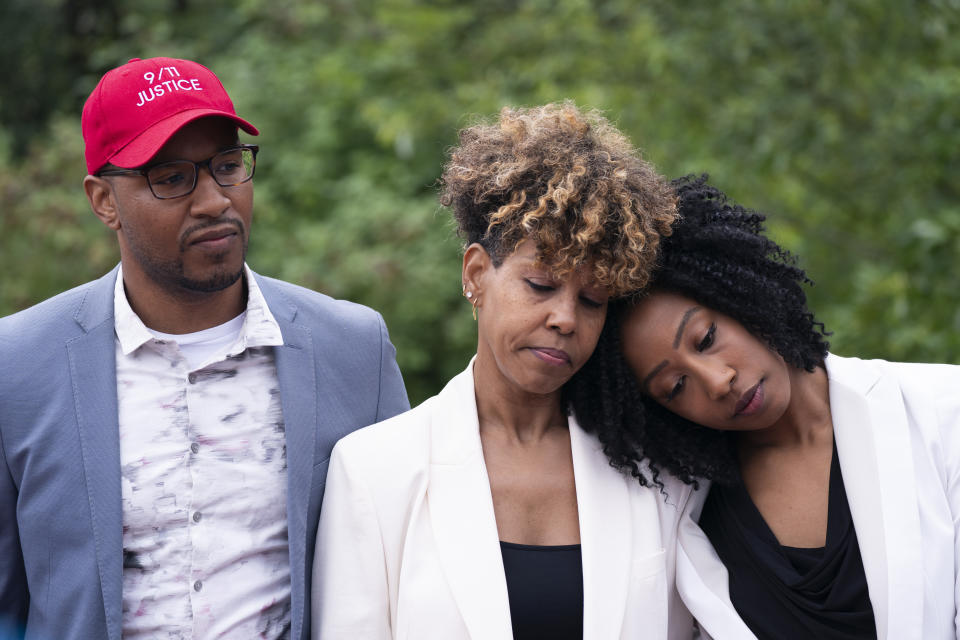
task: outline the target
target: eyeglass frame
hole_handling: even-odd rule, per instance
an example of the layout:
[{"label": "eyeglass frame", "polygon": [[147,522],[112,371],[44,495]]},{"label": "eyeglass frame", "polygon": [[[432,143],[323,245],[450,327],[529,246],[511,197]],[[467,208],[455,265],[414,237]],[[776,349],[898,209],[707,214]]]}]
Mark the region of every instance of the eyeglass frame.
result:
[{"label": "eyeglass frame", "polygon": [[[198,162],[193,162],[186,159],[166,161],[138,169],[114,169],[97,171],[96,176],[140,175],[144,177],[153,196],[158,199],[175,199],[188,196],[194,192],[199,181],[199,173],[201,168],[205,167],[210,175],[219,186],[224,187],[236,186],[248,182],[254,177],[256,166],[256,157],[259,150],[259,145],[249,144],[239,144],[217,152],[217,153],[205,160]],[[178,163],[189,163],[193,165],[193,185],[185,193],[173,196],[161,196],[156,193],[148,176],[148,172],[158,167]],[[240,182],[223,184],[218,180],[211,166],[213,159],[222,154],[240,150],[238,151],[249,150],[253,153],[253,165],[250,175]]]}]

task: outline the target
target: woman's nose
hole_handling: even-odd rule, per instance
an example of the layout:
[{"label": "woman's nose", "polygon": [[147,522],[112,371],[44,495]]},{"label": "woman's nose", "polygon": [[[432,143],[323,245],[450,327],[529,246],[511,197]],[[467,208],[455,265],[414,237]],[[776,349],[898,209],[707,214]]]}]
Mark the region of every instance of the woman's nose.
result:
[{"label": "woman's nose", "polygon": [[576,297],[571,295],[562,294],[556,296],[550,309],[547,320],[549,327],[556,330],[562,334],[567,334],[571,333],[575,330],[577,321],[576,314]]},{"label": "woman's nose", "polygon": [[704,374],[705,378],[705,387],[710,398],[715,400],[723,398],[732,390],[734,381],[736,380],[736,371],[725,364],[721,364],[713,363],[705,368]]}]

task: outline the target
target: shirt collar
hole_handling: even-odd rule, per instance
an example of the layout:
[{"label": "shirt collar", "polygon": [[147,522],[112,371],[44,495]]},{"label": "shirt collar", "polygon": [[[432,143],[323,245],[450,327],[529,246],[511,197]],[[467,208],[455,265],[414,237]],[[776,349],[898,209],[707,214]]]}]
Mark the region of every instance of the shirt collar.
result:
[{"label": "shirt collar", "polygon": [[[247,289],[247,304],[244,322],[239,339],[228,355],[235,355],[251,347],[272,346],[279,346],[283,344],[283,336],[279,325],[270,310],[251,269],[244,263],[244,272]],[[155,337],[136,314],[130,306],[124,291],[122,266],[118,269],[114,293],[114,313],[116,334],[123,354],[128,355]]]}]

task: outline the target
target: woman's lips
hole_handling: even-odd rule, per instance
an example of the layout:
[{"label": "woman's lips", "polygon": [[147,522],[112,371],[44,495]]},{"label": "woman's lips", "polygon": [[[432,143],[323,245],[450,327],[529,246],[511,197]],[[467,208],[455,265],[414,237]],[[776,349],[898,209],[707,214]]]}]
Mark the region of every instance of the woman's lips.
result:
[{"label": "woman's lips", "polygon": [[745,392],[737,403],[734,416],[746,415],[750,415],[756,412],[762,405],[764,393],[763,392],[763,379],[753,387]]},{"label": "woman's lips", "polygon": [[570,363],[570,356],[563,350],[541,347],[537,347],[535,348],[530,348],[531,352],[543,361],[553,365],[566,365]]}]

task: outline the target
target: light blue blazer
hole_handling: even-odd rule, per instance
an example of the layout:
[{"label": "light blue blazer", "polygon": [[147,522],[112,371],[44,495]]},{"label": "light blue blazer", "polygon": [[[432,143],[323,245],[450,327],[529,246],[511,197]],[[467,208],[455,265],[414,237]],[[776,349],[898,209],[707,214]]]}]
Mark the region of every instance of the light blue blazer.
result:
[{"label": "light blue blazer", "polygon": [[[0,321],[0,637],[121,640],[122,524],[113,302],[116,268],[109,274]],[[288,465],[287,515],[291,574],[291,638],[309,638],[310,571],[330,452],[340,437],[360,427],[381,421],[410,408],[393,350],[380,314],[362,306],[337,300],[291,284],[257,275],[257,282],[283,333],[284,345],[275,350],[285,428]]]}]

